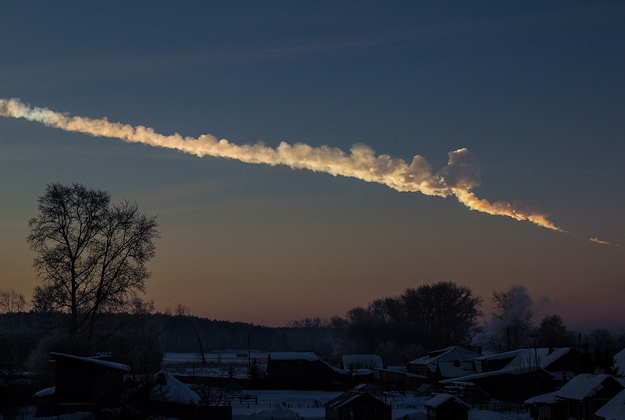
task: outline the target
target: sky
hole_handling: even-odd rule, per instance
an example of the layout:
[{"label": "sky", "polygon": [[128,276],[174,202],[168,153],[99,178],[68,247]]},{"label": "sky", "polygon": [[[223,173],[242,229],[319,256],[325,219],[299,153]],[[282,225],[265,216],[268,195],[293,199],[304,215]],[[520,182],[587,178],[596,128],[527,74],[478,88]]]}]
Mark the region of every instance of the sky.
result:
[{"label": "sky", "polygon": [[492,291],[525,285],[539,318],[558,313],[567,326],[578,329],[601,327],[625,330],[625,164],[625,4],[619,1],[342,2],[279,1],[3,2],[0,17],[0,253],[0,290],[13,289],[29,297],[37,283],[27,242],[28,220],[36,215],[37,201],[51,182],[76,183],[110,192],[113,202],[135,201],[143,213],[157,217],[160,232],[146,295],[161,311],[181,303],[197,316],[275,326],[306,317],[329,318],[382,297],[399,295],[407,288],[448,280],[468,287],[484,299],[483,313],[490,314]]}]

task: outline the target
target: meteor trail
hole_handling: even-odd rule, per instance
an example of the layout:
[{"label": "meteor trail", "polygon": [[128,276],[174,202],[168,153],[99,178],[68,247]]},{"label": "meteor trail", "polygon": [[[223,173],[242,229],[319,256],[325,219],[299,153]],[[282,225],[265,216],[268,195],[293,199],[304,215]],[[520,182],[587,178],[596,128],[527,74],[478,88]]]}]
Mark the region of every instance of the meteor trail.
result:
[{"label": "meteor trail", "polygon": [[[338,148],[326,146],[313,147],[302,143],[290,144],[283,142],[276,148],[269,147],[262,143],[251,145],[238,145],[208,134],[197,137],[184,137],[179,134],[163,135],[155,132],[152,128],[111,122],[107,118],[95,119],[65,114],[38,107],[31,107],[17,99],[0,99],[0,115],[5,117],[22,118],[66,131],[84,133],[92,136],[115,138],[132,143],[140,143],[158,147],[173,149],[201,157],[206,156],[234,159],[248,163],[287,166],[294,169],[304,169],[379,183],[401,192],[419,192],[426,195],[443,197],[454,196],[469,209],[493,215],[507,216],[520,221],[529,221],[541,227],[564,232],[548,220],[549,213],[534,207],[500,201],[492,203],[476,197],[472,190],[481,184],[480,168],[474,155],[465,148],[450,152],[448,164],[437,172],[433,173],[431,165],[422,157],[417,154],[410,163],[384,154],[376,155],[375,151],[367,145],[357,144],[351,147],[349,154]],[[594,242],[607,243],[594,238]]]}]

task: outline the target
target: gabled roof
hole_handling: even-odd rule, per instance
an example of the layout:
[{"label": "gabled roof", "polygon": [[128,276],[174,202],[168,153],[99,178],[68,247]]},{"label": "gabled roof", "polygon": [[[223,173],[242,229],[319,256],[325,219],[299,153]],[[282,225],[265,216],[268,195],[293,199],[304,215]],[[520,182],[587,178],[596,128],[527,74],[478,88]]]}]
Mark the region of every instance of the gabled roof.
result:
[{"label": "gabled roof", "polygon": [[441,393],[443,394],[438,394],[429,400],[425,402],[424,406],[432,408],[436,408],[449,401],[453,401],[457,403],[465,406],[470,409],[470,406],[462,401],[453,395]]},{"label": "gabled roof", "polygon": [[51,352],[50,355],[56,360],[63,359],[67,359],[80,361],[85,363],[98,365],[107,367],[116,370],[120,370],[125,372],[129,372],[130,370],[129,366],[124,364],[109,361],[91,357],[84,357],[61,353]]},{"label": "gabled roof", "polygon": [[477,353],[465,348],[457,346],[449,346],[447,348],[429,352],[426,356],[421,357],[409,362],[409,364],[424,365],[428,365],[431,372],[436,372],[436,363],[446,361],[454,361],[458,360],[463,361],[469,361],[475,359],[478,355]]},{"label": "gabled roof", "polygon": [[556,395],[558,391],[554,391],[552,392],[535,396],[525,401],[526,404],[552,404],[557,402]]},{"label": "gabled roof", "polygon": [[604,374],[599,375],[585,374],[581,374],[576,376],[564,385],[560,390],[556,392],[557,398],[582,401],[593,396],[604,387],[604,383],[607,381],[613,381],[622,386],[615,378],[610,375]]},{"label": "gabled roof", "polygon": [[613,398],[597,411],[596,411],[595,415],[603,418],[606,420],[620,420],[625,419],[625,390],[623,390]]},{"label": "gabled roof", "polygon": [[368,399],[373,400],[377,402],[390,408],[390,406],[382,401],[364,392],[352,391],[348,391],[323,404],[327,409],[334,410],[349,404],[359,399]]},{"label": "gabled roof", "polygon": [[[581,374],[576,376],[568,382],[560,389],[549,393],[536,396],[524,401],[528,404],[544,403],[549,404],[556,403],[561,400],[565,399],[570,400],[582,401],[593,396],[604,387],[605,381],[613,381],[618,384],[622,385],[620,381],[610,375],[605,374],[599,375],[585,374]],[[625,392],[620,393],[622,399],[623,409],[625,409]]]},{"label": "gabled roof", "polygon": [[473,374],[468,375],[460,377],[441,380],[440,383],[446,384],[451,383],[464,382],[468,382],[489,377],[505,375],[518,375],[541,371],[545,375],[550,375],[550,373],[541,368],[531,367],[526,368],[528,369],[505,369],[492,371]]},{"label": "gabled roof", "polygon": [[155,399],[161,401],[171,402],[183,404],[199,404],[200,400],[199,395],[192,390],[188,386],[177,379],[167,372],[162,371],[157,374],[162,376],[164,379],[164,384],[158,386],[155,390]]},{"label": "gabled roof", "polygon": [[441,376],[445,378],[449,378],[460,377],[476,373],[476,371],[473,362],[465,361],[443,361],[438,363],[438,369],[440,370]]},{"label": "gabled roof", "polygon": [[297,360],[314,361],[321,360],[320,357],[313,352],[275,352],[271,353],[270,352],[268,357],[272,360]]},{"label": "gabled roof", "polygon": [[547,348],[538,348],[520,349],[502,353],[478,357],[475,360],[479,362],[494,360],[498,360],[511,359],[509,363],[504,366],[501,370],[517,369],[536,364],[536,358],[538,358],[540,368],[546,369],[552,364],[571,351],[571,347],[553,349]]}]

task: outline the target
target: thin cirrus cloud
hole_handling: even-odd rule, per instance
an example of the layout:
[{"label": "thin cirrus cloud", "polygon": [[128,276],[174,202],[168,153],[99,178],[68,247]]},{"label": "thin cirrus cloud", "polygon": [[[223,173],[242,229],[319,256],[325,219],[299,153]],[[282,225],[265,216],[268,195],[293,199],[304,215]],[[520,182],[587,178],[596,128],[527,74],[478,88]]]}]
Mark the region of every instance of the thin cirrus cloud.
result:
[{"label": "thin cirrus cloud", "polygon": [[[443,197],[454,196],[469,209],[492,215],[506,216],[519,221],[528,221],[548,229],[565,232],[548,219],[549,213],[535,207],[501,201],[492,203],[475,195],[473,189],[481,184],[480,167],[474,155],[465,148],[449,152],[448,164],[435,173],[431,166],[422,156],[416,155],[410,163],[384,154],[377,155],[369,146],[361,144],[352,145],[349,154],[338,148],[327,146],[314,147],[301,143],[290,144],[283,142],[274,149],[262,143],[238,145],[211,135],[202,135],[198,137],[184,137],[179,134],[163,135],[148,127],[109,122],[106,118],[98,119],[67,115],[44,108],[29,106],[15,99],[0,99],[0,115],[5,117],[22,118],[66,131],[82,133],[97,137],[117,138],[129,143],[138,143],[180,151],[200,157],[209,156],[236,160],[247,163],[285,166],[295,169],[303,169],[339,176],[356,178],[364,181],[382,184],[401,192],[419,192],[425,195]],[[590,238],[594,243],[609,244],[596,238]]]}]

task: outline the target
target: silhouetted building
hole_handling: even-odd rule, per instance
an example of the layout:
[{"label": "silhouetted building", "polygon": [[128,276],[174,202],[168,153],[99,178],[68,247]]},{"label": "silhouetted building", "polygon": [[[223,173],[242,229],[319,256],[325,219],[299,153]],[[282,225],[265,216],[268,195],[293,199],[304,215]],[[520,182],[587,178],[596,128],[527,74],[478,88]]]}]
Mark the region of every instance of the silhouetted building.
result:
[{"label": "silhouetted building", "polygon": [[470,407],[466,404],[456,397],[449,394],[438,394],[426,402],[425,406],[427,410],[427,420],[467,420]]},{"label": "silhouetted building", "polygon": [[367,393],[354,391],[348,391],[329,401],[325,405],[325,419],[328,420],[391,420],[392,407]]}]

